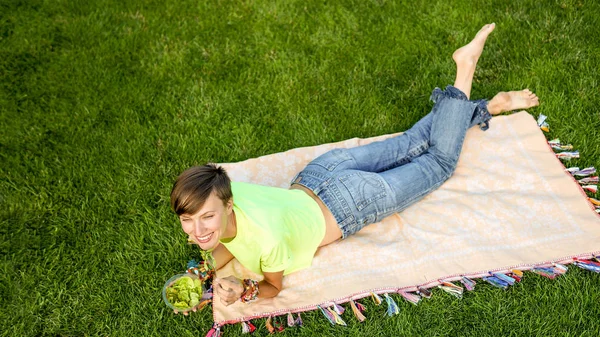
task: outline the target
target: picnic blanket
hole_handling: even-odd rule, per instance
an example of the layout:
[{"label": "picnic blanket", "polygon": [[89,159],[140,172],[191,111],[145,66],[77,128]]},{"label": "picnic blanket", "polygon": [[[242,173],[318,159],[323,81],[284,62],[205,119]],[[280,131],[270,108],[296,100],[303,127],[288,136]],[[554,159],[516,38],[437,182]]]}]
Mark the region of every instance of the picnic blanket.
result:
[{"label": "picnic blanket", "polygon": [[[533,117],[524,111],[510,115],[492,118],[490,129],[485,132],[473,127],[468,131],[455,174],[437,190],[404,211],[368,226],[353,236],[319,249],[310,268],[285,276],[281,293],[273,299],[261,299],[250,304],[238,302],[225,308],[216,297],[212,303],[215,327],[262,317],[276,316],[323,308],[376,294],[399,293],[412,301],[419,287],[424,290],[438,285],[443,281],[458,281],[464,276],[474,279],[515,269],[524,270],[553,263],[571,263],[577,258],[588,258],[600,253],[600,217],[579,185],[555,155]],[[353,147],[394,136],[394,134],[365,139],[356,138],[334,143],[294,149],[236,163],[223,164],[232,180],[288,188],[291,179],[313,158],[335,147]],[[246,270],[235,259],[217,273],[218,278],[233,275],[239,278],[262,278]]]}]

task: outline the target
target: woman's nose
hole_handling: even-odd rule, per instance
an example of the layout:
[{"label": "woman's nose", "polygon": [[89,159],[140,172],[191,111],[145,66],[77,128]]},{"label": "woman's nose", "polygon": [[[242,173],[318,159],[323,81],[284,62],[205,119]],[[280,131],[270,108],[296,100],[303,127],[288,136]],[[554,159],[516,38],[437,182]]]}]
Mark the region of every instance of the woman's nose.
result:
[{"label": "woman's nose", "polygon": [[201,222],[199,219],[195,219],[197,220],[194,220],[194,234],[198,236],[201,236],[203,229]]}]

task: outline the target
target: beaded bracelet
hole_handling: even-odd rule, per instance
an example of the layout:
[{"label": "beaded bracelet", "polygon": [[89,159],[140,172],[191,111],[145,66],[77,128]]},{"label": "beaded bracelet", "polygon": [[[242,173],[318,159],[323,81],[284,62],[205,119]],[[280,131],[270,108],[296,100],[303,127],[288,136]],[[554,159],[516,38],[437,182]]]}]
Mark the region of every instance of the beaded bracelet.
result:
[{"label": "beaded bracelet", "polygon": [[200,280],[204,282],[205,281],[213,277],[214,275],[214,270],[211,266],[210,264],[205,261],[202,261],[195,266],[196,267],[191,267],[187,269],[187,273],[192,273],[198,275]]},{"label": "beaded bracelet", "polygon": [[239,300],[243,303],[248,303],[256,300],[259,293],[258,283],[259,282],[254,280],[248,279],[244,279],[243,282],[244,290]]}]

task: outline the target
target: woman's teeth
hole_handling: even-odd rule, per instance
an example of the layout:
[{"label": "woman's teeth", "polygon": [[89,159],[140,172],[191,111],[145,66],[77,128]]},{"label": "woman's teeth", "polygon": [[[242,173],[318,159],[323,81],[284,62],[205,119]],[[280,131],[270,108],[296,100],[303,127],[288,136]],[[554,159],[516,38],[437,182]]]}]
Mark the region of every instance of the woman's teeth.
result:
[{"label": "woman's teeth", "polygon": [[199,237],[198,236],[196,237],[199,243],[204,243],[208,242],[211,238],[213,233],[211,233],[205,236]]}]

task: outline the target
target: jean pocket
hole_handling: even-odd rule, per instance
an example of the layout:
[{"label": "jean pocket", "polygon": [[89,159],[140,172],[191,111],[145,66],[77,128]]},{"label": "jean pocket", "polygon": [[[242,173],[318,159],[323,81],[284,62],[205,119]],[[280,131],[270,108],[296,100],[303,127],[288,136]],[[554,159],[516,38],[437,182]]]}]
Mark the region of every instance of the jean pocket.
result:
[{"label": "jean pocket", "polygon": [[383,180],[377,173],[364,172],[358,171],[339,177],[339,180],[349,192],[357,208],[360,212],[373,202],[378,200],[387,196]]},{"label": "jean pocket", "polygon": [[329,171],[333,171],[342,163],[349,160],[352,160],[352,157],[347,153],[346,149],[334,149],[325,153],[311,161],[308,165],[317,165]]}]

